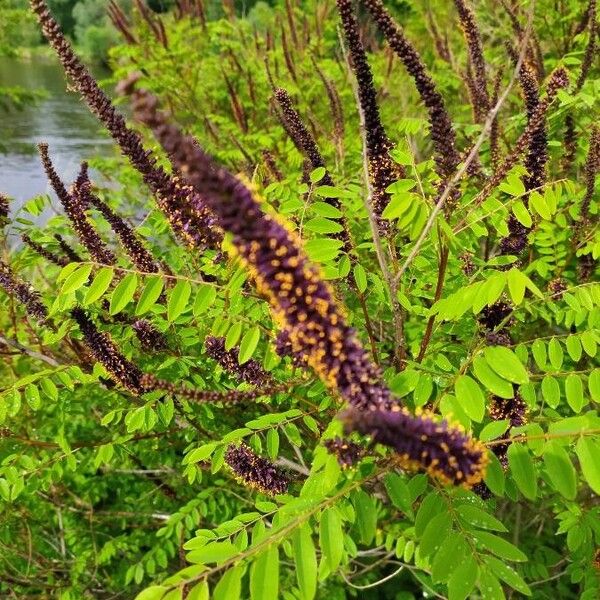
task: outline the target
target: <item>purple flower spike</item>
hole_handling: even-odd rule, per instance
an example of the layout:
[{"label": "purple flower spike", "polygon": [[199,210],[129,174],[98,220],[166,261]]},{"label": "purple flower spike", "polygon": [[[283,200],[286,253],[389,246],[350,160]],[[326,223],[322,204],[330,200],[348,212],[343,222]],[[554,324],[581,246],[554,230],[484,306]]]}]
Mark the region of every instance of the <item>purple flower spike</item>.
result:
[{"label": "purple flower spike", "polygon": [[238,364],[238,348],[233,348],[229,350],[225,350],[225,338],[210,336],[205,339],[205,345],[206,351],[209,356],[220,364],[223,369],[235,376],[241,380],[257,387],[265,384],[271,380],[269,375],[256,360],[251,359],[242,365]]},{"label": "purple flower spike", "polygon": [[281,470],[269,461],[256,455],[247,445],[243,444],[238,446],[230,445],[225,453],[225,461],[241,484],[256,489],[262,493],[273,496],[286,493],[290,483],[289,477]]},{"label": "purple flower spike", "polygon": [[400,466],[408,470],[422,470],[446,484],[462,485],[469,488],[482,481],[488,461],[486,446],[470,437],[458,426],[449,424],[446,420],[437,421],[432,413],[425,412],[413,417],[405,408],[388,411],[374,410],[363,412],[350,407],[342,416],[348,431],[354,431],[371,436],[373,441],[392,447],[398,452]]},{"label": "purple flower spike", "polygon": [[344,468],[350,468],[360,461],[364,453],[364,448],[360,445],[354,442],[338,437],[335,438],[324,440],[324,445],[329,453],[336,456],[339,464]]},{"label": "purple flower spike", "polygon": [[30,5],[37,17],[44,35],[56,53],[67,75],[90,109],[105,126],[123,153],[142,176],[146,184],[156,197],[159,208],[163,211],[176,235],[191,247],[195,248],[207,246],[216,247],[221,243],[222,235],[214,225],[214,218],[191,188],[181,184],[177,178],[169,175],[143,146],[140,136],[128,127],[124,117],[117,111],[108,97],[101,89],[88,70],[75,54],[44,0],[30,0]]},{"label": "purple flower spike", "polygon": [[39,293],[34,290],[32,286],[27,283],[16,276],[11,267],[0,258],[0,285],[8,295],[12,296],[25,307],[26,312],[38,321],[43,322],[47,317],[47,310],[45,306],[42,302]]},{"label": "purple flower spike", "polygon": [[251,272],[259,290],[270,303],[277,323],[287,333],[293,355],[305,361],[329,387],[338,391],[350,404],[363,407],[374,406],[390,406],[394,404],[390,393],[381,380],[381,373],[357,340],[355,332],[346,323],[329,287],[320,277],[318,270],[308,262],[299,239],[272,215],[265,213],[249,189],[229,172],[220,166],[199,147],[193,138],[183,135],[178,128],[168,123],[164,115],[158,111],[156,99],[145,92],[137,91],[134,97],[134,106],[137,118],[150,126],[175,165],[218,217],[222,228],[232,234],[232,242]]},{"label": "purple flower spike", "polygon": [[146,390],[142,384],[142,378],[143,374],[138,367],[122,355],[108,334],[99,331],[89,316],[80,308],[74,308],[70,313],[79,326],[82,335],[86,344],[94,358],[105,367],[112,377],[124,387],[136,395],[142,395]]}]

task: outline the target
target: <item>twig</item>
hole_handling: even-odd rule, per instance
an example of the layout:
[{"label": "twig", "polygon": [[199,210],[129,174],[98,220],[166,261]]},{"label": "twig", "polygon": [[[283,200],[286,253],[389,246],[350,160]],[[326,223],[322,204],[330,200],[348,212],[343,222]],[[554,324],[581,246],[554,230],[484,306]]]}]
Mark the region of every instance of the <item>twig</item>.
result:
[{"label": "twig", "polygon": [[18,341],[9,339],[2,336],[0,336],[0,342],[6,345],[14,348],[18,350],[22,353],[27,355],[31,357],[42,361],[54,367],[59,367],[61,364],[54,359],[50,357],[40,353],[32,350],[23,345]]}]

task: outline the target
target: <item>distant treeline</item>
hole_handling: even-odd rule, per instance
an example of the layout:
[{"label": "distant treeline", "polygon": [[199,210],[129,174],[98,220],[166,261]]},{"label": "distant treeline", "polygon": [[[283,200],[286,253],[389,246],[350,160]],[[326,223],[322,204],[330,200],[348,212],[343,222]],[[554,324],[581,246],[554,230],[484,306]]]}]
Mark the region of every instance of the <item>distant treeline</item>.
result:
[{"label": "distant treeline", "polygon": [[[50,0],[48,4],[67,35],[73,39],[82,53],[90,59],[100,62],[106,61],[108,50],[112,45],[119,43],[119,38],[107,16],[107,0]],[[28,0],[0,0],[0,55],[12,56],[21,54],[42,44],[42,39],[28,5]],[[156,12],[163,13],[171,11],[176,4],[175,0],[148,0],[144,3]],[[218,18],[222,13],[222,3],[217,0],[208,0],[207,5],[208,18]],[[257,0],[236,0],[234,4],[238,12],[243,14],[257,4]],[[135,2],[131,0],[116,0],[126,14],[130,14],[134,10]],[[267,4],[273,4],[272,0],[266,2],[262,1]]]}]

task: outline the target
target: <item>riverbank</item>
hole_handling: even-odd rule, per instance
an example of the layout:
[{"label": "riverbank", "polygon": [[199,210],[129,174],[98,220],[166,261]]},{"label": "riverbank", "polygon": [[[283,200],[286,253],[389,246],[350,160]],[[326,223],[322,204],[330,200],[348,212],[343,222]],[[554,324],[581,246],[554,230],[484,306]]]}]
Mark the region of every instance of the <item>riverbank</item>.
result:
[{"label": "riverbank", "polygon": [[[33,60],[0,57],[0,80],[6,88],[13,86],[28,91],[42,90],[45,96],[34,103],[24,103],[20,109],[0,107],[0,139],[2,143],[0,150],[0,190],[13,198],[11,209],[13,213],[28,200],[36,195],[49,193],[48,185],[37,155],[36,145],[43,140],[48,143],[59,173],[68,182],[76,176],[80,162],[94,156],[109,155],[113,146],[94,118],[80,100],[78,94],[68,91],[63,71],[54,57],[42,52],[36,53]],[[101,77],[108,76],[110,72],[95,68],[95,73]]]}]

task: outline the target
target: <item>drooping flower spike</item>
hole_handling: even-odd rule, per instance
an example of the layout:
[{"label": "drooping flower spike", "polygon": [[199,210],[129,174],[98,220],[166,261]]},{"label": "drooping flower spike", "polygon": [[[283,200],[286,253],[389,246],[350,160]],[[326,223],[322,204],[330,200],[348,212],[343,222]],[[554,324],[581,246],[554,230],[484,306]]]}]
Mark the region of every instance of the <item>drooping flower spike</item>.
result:
[{"label": "drooping flower spike", "polygon": [[[378,418],[396,418],[395,440],[413,439],[414,432],[437,434],[440,427],[444,435],[435,437],[439,450],[435,456],[427,448],[413,458],[431,472],[436,472],[437,456],[445,447],[447,452],[441,467],[447,472],[445,481],[473,484],[482,478],[485,465],[485,452],[478,453],[479,445],[465,434],[444,422],[436,425],[431,417],[413,417],[400,410],[383,381],[380,370],[372,361],[345,320],[328,287],[308,260],[301,247],[301,242],[272,216],[266,213],[246,186],[202,151],[193,138],[186,136],[159,111],[156,99],[146,92],[138,91],[133,96],[135,116],[150,127],[173,162],[187,180],[202,196],[219,219],[220,226],[232,236],[232,243],[252,273],[259,289],[269,302],[276,321],[287,337],[293,354],[311,367],[326,384],[344,398],[356,413],[354,425],[359,431],[363,422],[372,424],[370,432],[375,432]],[[389,436],[380,436],[381,442],[396,448],[399,443]]]},{"label": "drooping flower spike", "polygon": [[480,31],[472,9],[466,0],[453,0],[458,13],[459,20],[467,45],[469,61],[473,71],[476,95],[474,108],[478,123],[483,121],[490,107],[490,101],[487,86],[487,79],[485,58],[484,57]]},{"label": "drooping flower spike", "polygon": [[75,187],[82,202],[86,207],[95,207],[104,217],[118,237],[127,255],[138,269],[143,272],[152,273],[156,273],[160,270],[158,265],[150,253],[146,248],[135,232],[123,218],[117,214],[102,200],[97,195],[93,193],[87,170],[87,163],[84,162]]},{"label": "drooping flower spike", "polygon": [[[391,198],[385,190],[395,181],[404,176],[404,169],[393,161],[389,154],[394,145],[388,137],[381,120],[373,77],[360,36],[359,28],[351,0],[337,0],[337,5],[351,61],[351,65],[356,79],[358,96],[364,122],[366,149],[373,190],[373,209],[376,216],[380,217]],[[387,223],[381,220],[380,228],[384,233],[387,229]]]},{"label": "drooping flower spike", "polygon": [[237,445],[230,445],[225,454],[225,461],[239,482],[246,486],[256,489],[262,493],[272,496],[286,493],[290,483],[289,477],[280,469],[268,460],[258,456],[244,443]]},{"label": "drooping flower spike", "polygon": [[424,412],[415,418],[404,408],[387,411],[376,410],[362,411],[351,408],[341,415],[348,431],[354,431],[371,436],[373,441],[394,448],[399,456],[399,465],[406,470],[422,470],[445,484],[462,485],[469,488],[483,479],[488,461],[487,450],[484,444],[470,437],[457,425],[450,425],[446,420],[438,421],[432,413]]},{"label": "drooping flower spike", "polygon": [[435,160],[438,173],[443,180],[449,179],[460,162],[460,156],[456,148],[456,135],[443,98],[437,90],[434,82],[418,52],[406,37],[400,26],[393,19],[385,8],[381,0],[362,0],[361,2],[371,14],[379,29],[391,47],[403,63],[408,72],[414,80],[415,84],[429,115],[430,134],[435,150]]},{"label": "drooping flower spike", "polygon": [[225,342],[225,338],[221,337],[208,336],[205,341],[205,347],[207,354],[221,366],[226,371],[241,380],[252,385],[257,386],[263,385],[271,380],[270,376],[255,359],[251,359],[240,365],[238,361],[238,355],[239,349],[236,347],[226,351]]},{"label": "drooping flower spike", "polygon": [[73,249],[71,247],[64,239],[60,234],[54,234],[54,238],[59,245],[62,251],[69,260],[71,262],[83,262],[82,257]]},{"label": "drooping flower spike", "polygon": [[67,75],[90,109],[105,126],[123,153],[142,177],[155,196],[159,207],[163,211],[176,235],[191,248],[218,247],[222,238],[213,217],[193,190],[181,183],[177,177],[170,176],[164,169],[157,164],[151,153],[144,148],[139,135],[128,127],[124,117],[117,111],[108,97],[100,88],[88,70],[76,56],[57,23],[51,14],[45,0],[30,0],[30,5],[37,16],[45,36],[55,51]]},{"label": "drooping flower spike", "polygon": [[40,322],[44,322],[48,315],[45,305],[42,303],[40,294],[30,285],[18,277],[10,266],[0,258],[0,285],[8,295],[14,297],[17,301],[23,305],[28,314]]},{"label": "drooping flower spike", "polygon": [[276,394],[289,391],[293,385],[289,383],[279,384],[268,384],[263,387],[244,390],[232,390],[222,391],[194,389],[180,384],[160,379],[149,373],[145,373],[141,379],[142,386],[146,391],[155,390],[161,390],[173,395],[182,397],[194,402],[205,403],[212,403],[233,404],[256,400],[260,398],[272,396]]},{"label": "drooping flower spike", "polygon": [[25,244],[31,248],[35,253],[52,263],[62,267],[66,266],[70,262],[66,257],[57,255],[45,248],[40,244],[31,239],[31,237],[27,234],[22,234],[21,238]]},{"label": "drooping flower spike", "polygon": [[87,347],[97,362],[101,363],[114,379],[125,388],[135,395],[140,395],[147,391],[142,382],[143,372],[121,353],[107,333],[99,331],[89,315],[82,309],[77,307],[71,310],[71,315],[77,323]]}]

